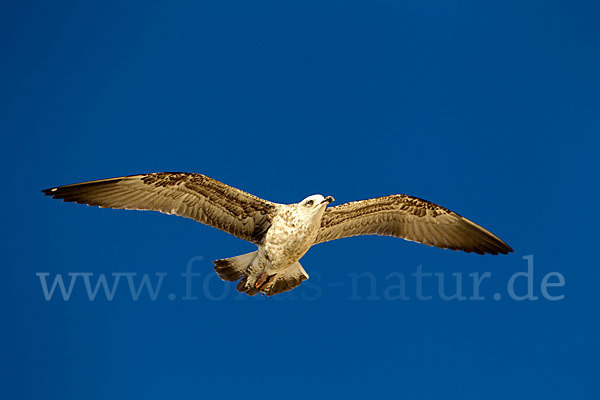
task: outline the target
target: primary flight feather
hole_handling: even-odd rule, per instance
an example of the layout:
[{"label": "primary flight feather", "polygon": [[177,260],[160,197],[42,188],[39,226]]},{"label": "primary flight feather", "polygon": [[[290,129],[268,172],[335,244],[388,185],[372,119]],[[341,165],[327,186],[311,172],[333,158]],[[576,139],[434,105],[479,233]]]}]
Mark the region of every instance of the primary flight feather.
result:
[{"label": "primary flight feather", "polygon": [[223,280],[238,281],[237,289],[250,295],[261,293],[271,295],[291,290],[309,277],[298,261],[312,245],[332,240],[359,235],[380,235],[393,236],[437,247],[481,254],[506,254],[513,251],[504,241],[485,229],[454,212],[438,205],[415,197],[400,194],[352,202],[333,207],[327,207],[334,199],[330,196],[312,195],[295,204],[279,204],[264,200],[201,174],[164,172],[128,176],[87,182],[46,189],[41,192],[56,199],[107,208],[145,210],[152,210],[193,219],[258,245],[257,251],[236,257],[214,261],[216,271]]}]

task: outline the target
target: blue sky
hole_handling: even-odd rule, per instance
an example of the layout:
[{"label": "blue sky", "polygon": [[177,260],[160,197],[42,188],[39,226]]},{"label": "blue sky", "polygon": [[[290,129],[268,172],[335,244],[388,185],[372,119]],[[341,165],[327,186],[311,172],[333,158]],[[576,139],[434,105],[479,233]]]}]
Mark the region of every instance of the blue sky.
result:
[{"label": "blue sky", "polygon": [[[2,397],[62,399],[147,398],[265,398],[373,397],[418,399],[597,398],[599,391],[595,378],[598,358],[596,216],[600,74],[598,7],[594,2],[528,1],[430,1],[176,2],[8,2],[1,5],[0,128],[2,134],[2,277],[0,281]],[[392,238],[352,238],[316,246],[300,261],[312,278],[290,294],[272,298],[240,298],[231,284],[217,280],[210,261],[251,251],[252,245],[189,220],[153,213],[104,210],[52,201],[38,192],[43,188],[93,179],[157,171],[197,171],[275,202],[296,202],[310,194],[334,195],[337,203],[396,193],[410,194],[443,204],[495,232],[516,250],[508,256],[479,256],[431,248]],[[127,273],[136,285],[145,273],[154,284],[161,273],[164,279],[154,301],[144,290],[134,302],[124,274],[111,302],[101,291],[92,302],[79,275],[68,302],[56,293],[47,302],[38,273],[46,273],[49,285],[58,274],[87,273],[93,283],[102,274]],[[419,301],[412,275],[417,269],[442,274],[448,293],[460,273],[466,301],[441,299],[433,276],[423,288],[433,299]],[[511,275],[528,270],[527,255],[533,255],[533,288],[537,301],[512,299],[506,289]],[[548,293],[565,297],[554,302],[543,297],[540,282],[552,271],[564,276],[564,286],[550,288]],[[473,300],[471,273],[492,274],[480,287],[485,300]],[[406,277],[407,300],[392,299],[392,287],[399,273]],[[194,274],[191,300],[186,300],[184,272],[190,261]],[[514,291],[526,293],[526,278],[517,278]]]}]

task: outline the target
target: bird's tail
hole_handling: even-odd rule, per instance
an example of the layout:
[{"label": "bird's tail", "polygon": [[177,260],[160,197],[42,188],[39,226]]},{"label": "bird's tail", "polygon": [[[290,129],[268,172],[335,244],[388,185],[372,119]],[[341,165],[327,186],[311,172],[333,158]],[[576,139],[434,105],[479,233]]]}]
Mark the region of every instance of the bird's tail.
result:
[{"label": "bird's tail", "polygon": [[215,265],[214,268],[220,278],[227,281],[239,281],[236,289],[251,296],[262,293],[268,296],[288,291],[296,287],[303,281],[308,279],[308,275],[299,262],[284,270],[270,275],[258,266],[253,264],[257,255],[257,251],[231,258],[217,260],[213,261]]},{"label": "bird's tail", "polygon": [[214,268],[220,278],[227,281],[236,281],[244,276],[249,267],[257,256],[257,251],[250,253],[230,258],[212,261],[215,265]]},{"label": "bird's tail", "polygon": [[269,275],[266,271],[258,272],[252,271],[252,266],[238,283],[237,290],[248,295],[253,296],[260,293],[270,296],[291,290],[300,285],[302,281],[308,279],[308,275],[298,261],[294,265],[282,271]]}]

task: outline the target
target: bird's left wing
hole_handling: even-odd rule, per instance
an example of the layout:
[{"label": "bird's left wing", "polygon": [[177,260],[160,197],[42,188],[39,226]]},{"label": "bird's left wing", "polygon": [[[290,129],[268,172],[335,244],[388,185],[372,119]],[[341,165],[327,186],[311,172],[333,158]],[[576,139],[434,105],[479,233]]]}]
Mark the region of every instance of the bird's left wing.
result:
[{"label": "bird's left wing", "polygon": [[242,239],[256,243],[260,243],[266,231],[269,227],[272,214],[276,208],[276,204],[262,199],[201,174],[164,172],[129,176],[93,181],[58,187],[42,190],[43,193],[56,199],[107,208],[145,210],[151,210],[189,218],[224,231]]},{"label": "bird's left wing", "polygon": [[478,225],[450,210],[430,202],[414,197],[400,194],[347,203],[326,209],[321,222],[321,226],[315,244],[337,239],[361,235],[381,235],[398,237],[432,246],[481,254],[489,253],[493,254],[513,252],[512,248],[495,235]]}]

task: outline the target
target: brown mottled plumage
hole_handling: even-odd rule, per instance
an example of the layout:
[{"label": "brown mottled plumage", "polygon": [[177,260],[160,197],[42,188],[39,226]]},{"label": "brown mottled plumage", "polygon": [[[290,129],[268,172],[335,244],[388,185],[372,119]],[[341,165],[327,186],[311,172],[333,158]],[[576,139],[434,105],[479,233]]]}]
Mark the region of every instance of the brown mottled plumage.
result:
[{"label": "brown mottled plumage", "polygon": [[152,210],[193,219],[201,223],[220,229],[237,237],[258,244],[270,226],[269,218],[276,205],[201,174],[189,173],[174,173],[164,172],[128,176],[81,183],[43,190],[43,193],[56,199],[106,208],[142,210]]},{"label": "brown mottled plumage", "polygon": [[272,295],[293,289],[309,276],[298,261],[312,245],[336,239],[360,235],[382,235],[398,237],[432,246],[481,254],[506,254],[513,251],[508,245],[492,233],[454,212],[428,201],[405,195],[395,195],[353,202],[327,208],[334,198],[313,195],[296,204],[281,204],[269,202],[201,174],[164,172],[129,176],[87,182],[42,190],[44,194],[66,201],[108,208],[150,210],[186,217],[211,226],[258,245],[258,250],[252,253],[215,261],[215,270],[223,280],[238,281],[237,289],[250,295],[261,293]]},{"label": "brown mottled plumage", "polygon": [[405,195],[391,195],[383,197],[347,203],[326,209],[321,222],[321,227],[315,244],[337,239],[361,235],[375,235],[394,236],[408,240],[442,248],[482,254],[506,254],[513,251],[506,243],[492,233],[454,212],[436,204],[418,198]]}]

